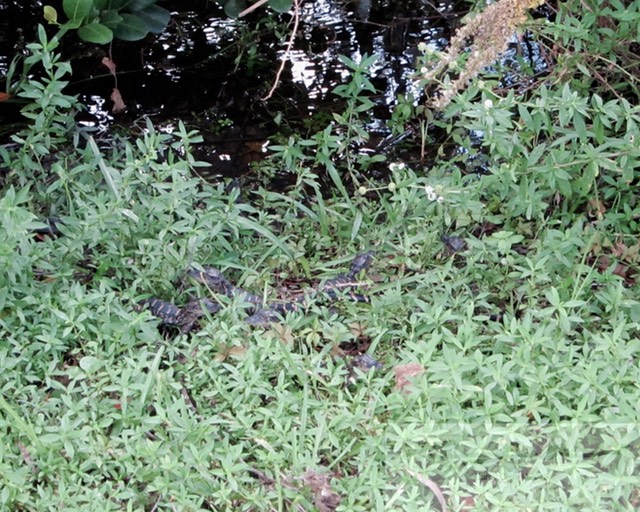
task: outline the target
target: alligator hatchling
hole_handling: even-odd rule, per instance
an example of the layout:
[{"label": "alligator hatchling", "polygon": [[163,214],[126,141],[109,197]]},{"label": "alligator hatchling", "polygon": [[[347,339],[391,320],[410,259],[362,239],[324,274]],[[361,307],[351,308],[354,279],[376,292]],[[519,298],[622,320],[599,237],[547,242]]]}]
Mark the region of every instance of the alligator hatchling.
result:
[{"label": "alligator hatchling", "polygon": [[[350,288],[358,285],[357,275],[369,268],[373,259],[373,251],[355,255],[349,271],[325,282],[298,299],[286,301],[275,301],[265,305],[260,297],[232,284],[218,268],[206,267],[202,270],[194,269],[189,270],[188,275],[196,281],[205,285],[215,294],[223,295],[240,303],[249,305],[248,311],[249,315],[244,321],[250,325],[263,326],[278,320],[285,313],[297,311],[306,307],[320,296],[325,296],[334,302],[342,296],[358,302],[370,303],[369,297],[351,291]],[[210,314],[216,314],[221,308],[221,304],[211,299],[193,299],[182,307],[154,297],[141,302],[153,315],[163,320],[163,324],[177,326],[182,333],[187,333],[197,327],[198,320],[204,316],[206,311]]]},{"label": "alligator hatchling", "polygon": [[[265,305],[260,297],[232,284],[218,268],[204,267],[202,271],[194,268],[188,271],[188,275],[196,281],[207,286],[215,294],[223,295],[240,303],[248,305],[247,311],[249,315],[244,321],[251,326],[265,326],[280,319],[285,313],[297,311],[305,308],[323,296],[334,302],[342,297],[359,302],[370,303],[369,297],[354,292],[349,289],[359,285],[357,275],[369,268],[373,260],[374,252],[370,251],[355,256],[348,271],[315,287],[301,297],[287,301],[274,301]],[[215,314],[222,308],[220,303],[208,298],[190,300],[183,308],[154,297],[142,301],[141,305],[147,308],[153,315],[162,320],[164,325],[175,326],[182,333],[188,333],[199,327],[198,321],[207,314]],[[363,369],[380,368],[381,364],[368,354],[362,354],[353,358],[351,365]]]}]

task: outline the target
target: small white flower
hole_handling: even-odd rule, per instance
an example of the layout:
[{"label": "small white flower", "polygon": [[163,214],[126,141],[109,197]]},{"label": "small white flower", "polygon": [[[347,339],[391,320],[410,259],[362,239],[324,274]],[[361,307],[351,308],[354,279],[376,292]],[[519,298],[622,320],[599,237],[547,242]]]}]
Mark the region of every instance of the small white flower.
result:
[{"label": "small white flower", "polygon": [[486,109],[491,109],[493,107],[493,103],[491,99],[488,99],[484,101],[484,105]]},{"label": "small white flower", "polygon": [[389,164],[389,168],[392,172],[399,171],[403,170],[405,168],[405,164],[403,162],[399,163],[394,162]]},{"label": "small white flower", "polygon": [[425,191],[427,195],[427,198],[431,201],[433,201],[437,199],[437,194],[435,193],[435,189],[430,185],[426,185],[425,187]]},{"label": "small white flower", "polygon": [[442,186],[439,185],[434,188],[434,187],[430,185],[426,185],[425,190],[428,200],[433,201],[440,203],[444,202],[444,197],[440,194],[443,190]]}]

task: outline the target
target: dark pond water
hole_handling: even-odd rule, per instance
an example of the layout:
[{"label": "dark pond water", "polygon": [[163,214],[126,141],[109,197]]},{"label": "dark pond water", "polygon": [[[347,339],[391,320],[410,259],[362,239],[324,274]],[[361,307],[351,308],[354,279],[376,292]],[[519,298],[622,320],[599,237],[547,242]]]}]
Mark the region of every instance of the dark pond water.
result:
[{"label": "dark pond water", "polygon": [[[420,42],[444,48],[471,4],[463,1],[411,0],[401,2],[386,0],[317,0],[302,4],[299,30],[278,88],[270,100],[262,100],[273,82],[291,27],[291,15],[268,16],[260,9],[244,20],[228,19],[215,2],[192,0],[188,2],[161,2],[173,14],[170,26],[161,34],[136,43],[116,41],[111,48],[82,43],[69,33],[63,40],[62,52],[72,63],[74,72],[68,91],[79,95],[89,109],[80,117],[83,124],[104,129],[133,129],[144,116],[149,116],[160,129],[173,130],[179,118],[189,126],[201,130],[206,142],[201,148],[199,157],[213,163],[212,173],[232,176],[244,174],[251,161],[261,158],[263,143],[274,135],[305,134],[315,127],[324,127],[332,112],[341,112],[342,102],[330,91],[349,79],[349,72],[338,56],[344,55],[358,62],[365,54],[378,56],[370,73],[377,92],[372,98],[375,103],[369,127],[374,142],[388,135],[387,123],[399,94],[412,93],[418,100],[422,91],[415,90],[410,78]],[[24,52],[24,45],[35,38],[35,20],[41,19],[42,1],[0,1],[0,73],[5,75],[13,55]],[[118,67],[117,85],[128,108],[121,114],[112,113],[110,95],[115,83],[100,60],[109,55]],[[4,104],[3,134],[10,133],[20,104]],[[47,2],[57,7],[60,2]]]}]

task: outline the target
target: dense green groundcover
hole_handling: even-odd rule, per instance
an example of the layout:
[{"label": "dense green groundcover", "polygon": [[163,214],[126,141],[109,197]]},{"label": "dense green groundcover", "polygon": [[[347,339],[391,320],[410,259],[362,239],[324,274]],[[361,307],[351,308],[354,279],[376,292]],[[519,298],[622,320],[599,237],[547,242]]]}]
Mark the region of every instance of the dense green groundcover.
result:
[{"label": "dense green groundcover", "polygon": [[[34,61],[43,65],[48,78],[24,84],[21,94],[34,102],[25,112],[34,123],[0,152],[7,168],[0,205],[0,510],[76,510],[442,510],[441,499],[449,510],[636,510],[640,502],[640,384],[640,304],[635,278],[638,256],[640,108],[622,97],[608,97],[570,82],[541,85],[524,98],[492,92],[490,81],[461,92],[436,121],[463,150],[427,169],[392,163],[388,183],[369,183],[357,173],[362,162],[348,152],[362,134],[359,117],[366,109],[367,74],[353,63],[355,85],[341,89],[351,110],[314,138],[280,144],[262,173],[285,167],[298,176],[298,183],[284,194],[259,188],[247,202],[198,178],[191,150],[199,136],[180,126],[173,135],[156,133],[150,123],[139,140],[96,140],[73,129],[76,101],[63,92],[68,65],[54,56],[55,42],[30,45]],[[210,297],[209,291],[180,281],[191,263],[216,265],[245,287],[274,297],[283,278],[324,279],[345,270],[353,253],[376,249],[374,266],[363,279],[372,304],[340,303],[335,310],[319,303],[266,329],[244,325],[242,307],[230,303],[192,335],[163,336],[151,314],[133,307],[150,294],[181,304],[192,293]],[[338,347],[363,346],[385,365],[380,370],[351,372]],[[63,218],[62,236],[39,238],[31,234],[49,214]],[[322,194],[314,170],[322,164],[336,184],[334,195]],[[489,167],[482,176],[464,170],[481,149]],[[455,254],[439,239],[443,233],[464,237],[466,247]],[[470,133],[483,135],[482,149],[472,145]]]}]

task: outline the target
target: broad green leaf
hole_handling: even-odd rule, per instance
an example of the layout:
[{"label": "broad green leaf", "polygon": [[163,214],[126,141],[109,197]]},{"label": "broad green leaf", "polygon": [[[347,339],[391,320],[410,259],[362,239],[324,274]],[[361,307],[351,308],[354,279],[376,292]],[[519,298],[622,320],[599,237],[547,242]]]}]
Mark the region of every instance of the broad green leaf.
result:
[{"label": "broad green leaf", "polygon": [[144,10],[156,4],[158,0],[131,0],[127,2],[126,7],[128,11],[138,13],[138,11]]},{"label": "broad green leaf", "polygon": [[167,26],[171,18],[170,12],[163,8],[155,5],[153,5],[145,9],[137,12],[136,13],[137,16],[146,23],[148,30],[153,33],[161,33]]},{"label": "broad green leaf", "polygon": [[281,13],[288,12],[291,8],[292,4],[292,0],[269,0],[268,5],[275,11]]},{"label": "broad green leaf", "polygon": [[90,14],[93,7],[93,0],[63,0],[63,9],[68,18],[73,21],[77,21],[81,20],[86,17]]},{"label": "broad green leaf", "polygon": [[233,18],[237,18],[240,12],[244,10],[246,6],[245,2],[241,0],[227,0],[224,4],[224,8],[225,12],[228,16]]},{"label": "broad green leaf", "polygon": [[103,366],[103,362],[99,359],[95,357],[91,356],[84,356],[79,361],[79,365],[82,370],[86,373],[90,374],[98,370]]},{"label": "broad green leaf", "polygon": [[58,17],[56,9],[53,7],[48,5],[44,5],[44,19],[50,24],[57,24],[57,17]]},{"label": "broad green leaf", "polygon": [[79,28],[82,24],[83,23],[82,19],[77,19],[79,20],[71,20],[61,25],[61,29],[68,30],[75,30]]},{"label": "broad green leaf", "polygon": [[127,5],[129,0],[94,0],[94,6],[99,10],[118,10],[123,8]]},{"label": "broad green leaf", "polygon": [[113,31],[117,25],[123,21],[123,17],[115,10],[110,10],[103,13],[100,17],[100,24],[104,25]]},{"label": "broad green leaf", "polygon": [[78,36],[84,41],[97,44],[107,44],[111,42],[113,38],[113,31],[101,23],[92,23],[87,25],[83,26],[78,29]]},{"label": "broad green leaf", "polygon": [[123,20],[114,27],[114,37],[126,41],[136,41],[144,38],[148,32],[148,28],[145,22],[136,15],[130,14],[122,14]]}]

